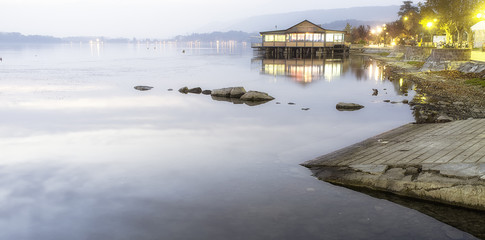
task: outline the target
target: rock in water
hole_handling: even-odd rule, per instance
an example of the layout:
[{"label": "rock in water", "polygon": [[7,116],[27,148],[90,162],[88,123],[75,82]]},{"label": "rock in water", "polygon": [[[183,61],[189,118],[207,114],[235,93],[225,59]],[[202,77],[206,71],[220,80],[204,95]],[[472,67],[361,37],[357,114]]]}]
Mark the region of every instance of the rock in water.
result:
[{"label": "rock in water", "polygon": [[144,91],[150,90],[154,87],[149,86],[137,86],[133,87],[137,90],[142,91]]},{"label": "rock in water", "polygon": [[250,91],[242,95],[240,99],[244,101],[269,101],[274,99],[273,97],[268,95],[267,93],[256,91]]},{"label": "rock in water", "polygon": [[202,90],[202,94],[207,95],[211,95],[212,91],[210,90],[204,90],[203,92]]},{"label": "rock in water", "polygon": [[246,92],[246,90],[242,87],[231,87],[227,88],[217,89],[212,90],[212,91],[211,95],[217,97],[222,97],[239,98],[245,94]]},{"label": "rock in water", "polygon": [[183,87],[178,90],[181,94],[182,93],[187,94],[189,90],[188,87]]},{"label": "rock in water", "polygon": [[211,95],[215,97],[230,97],[231,92],[233,88],[223,88],[221,89],[216,89],[212,90],[212,91]]},{"label": "rock in water", "polygon": [[341,102],[336,105],[336,109],[340,111],[349,111],[358,110],[363,108],[365,107],[359,104],[353,103],[345,103]]},{"label": "rock in water", "polygon": [[239,98],[243,96],[246,92],[247,91],[243,88],[245,87],[234,87],[230,92],[230,97],[233,98]]},{"label": "rock in water", "polygon": [[189,88],[188,93],[192,93],[199,94],[203,91],[202,90],[200,87],[197,87],[195,88],[190,89]]}]

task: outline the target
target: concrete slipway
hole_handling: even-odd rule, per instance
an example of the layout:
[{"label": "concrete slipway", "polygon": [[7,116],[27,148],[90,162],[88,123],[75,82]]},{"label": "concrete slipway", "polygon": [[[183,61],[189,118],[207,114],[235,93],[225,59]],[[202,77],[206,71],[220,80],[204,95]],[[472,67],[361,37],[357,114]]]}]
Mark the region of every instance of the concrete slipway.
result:
[{"label": "concrete slipway", "polygon": [[371,138],[359,143],[301,164],[310,168],[319,179],[336,184],[352,187],[361,187],[395,193],[395,194],[479,210],[485,210],[485,119],[470,119],[441,124],[409,124]]}]

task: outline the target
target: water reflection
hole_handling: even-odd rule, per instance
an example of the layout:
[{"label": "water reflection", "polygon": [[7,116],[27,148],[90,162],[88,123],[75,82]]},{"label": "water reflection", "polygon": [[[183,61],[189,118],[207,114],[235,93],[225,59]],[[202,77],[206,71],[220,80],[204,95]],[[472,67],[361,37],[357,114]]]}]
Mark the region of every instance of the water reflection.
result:
[{"label": "water reflection", "polygon": [[330,81],[343,74],[343,59],[262,59],[262,73],[275,76],[288,76],[298,82],[309,83],[316,80],[323,79]]},{"label": "water reflection", "polygon": [[95,41],[91,41],[89,42],[90,44],[91,56],[98,56],[98,58],[101,54],[102,49],[104,44],[105,43],[99,40],[101,39],[96,39]]},{"label": "water reflection", "polygon": [[[395,91],[399,95],[407,95],[409,91],[413,90],[414,86],[410,81],[403,79],[396,81],[389,80],[389,74],[386,70],[385,65],[376,61],[369,57],[363,56],[349,56],[351,57],[337,58],[315,59],[252,59],[252,63],[260,62],[260,70],[262,74],[266,75],[287,77],[296,82],[305,84],[314,82],[320,80],[331,82],[341,78],[347,74],[353,75],[353,78],[359,81],[374,81],[378,84],[388,80],[393,84]],[[386,94],[386,89],[382,89],[381,93]]]},{"label": "water reflection", "polygon": [[[412,121],[408,106],[373,103],[377,97],[372,96],[371,88],[390,89],[386,98],[398,98],[391,88],[400,86],[400,82],[368,80],[367,70],[372,62],[364,58],[352,58],[331,62],[327,60],[318,71],[311,71],[312,81],[332,76],[332,83],[322,81],[309,87],[295,87],[291,81],[269,82],[268,76],[260,74],[261,66],[254,72],[248,71],[249,55],[217,55],[217,48],[201,49],[200,55],[184,46],[165,43],[114,45],[105,44],[100,57],[90,56],[90,46],[35,49],[2,52],[9,64],[1,64],[0,77],[2,124],[0,138],[3,160],[0,166],[0,186],[2,190],[0,225],[0,239],[276,239],[384,239],[449,239],[441,228],[449,226],[414,211],[395,204],[317,181],[299,163]],[[253,108],[237,105],[213,102],[211,98],[198,95],[183,95],[166,89],[187,86],[214,88],[237,85],[268,92],[282,102],[296,102],[298,107],[285,104],[265,104]],[[361,111],[349,113],[335,112],[335,101],[348,98],[365,103],[367,107]],[[133,86],[154,86],[152,90],[143,92],[134,90]],[[311,107],[312,111],[301,111],[300,107]],[[182,55],[182,47],[188,51]]]},{"label": "water reflection", "polygon": [[[485,239],[485,233],[482,227],[485,226],[485,213],[483,212],[477,211],[431,202],[409,198],[399,196],[392,194],[360,188],[349,188],[361,192],[373,197],[381,199],[385,199],[398,204],[418,211],[434,218],[440,221],[462,230],[482,239]],[[446,229],[447,235],[454,235],[456,239],[460,239],[464,238],[463,234],[452,230],[453,229]]]}]

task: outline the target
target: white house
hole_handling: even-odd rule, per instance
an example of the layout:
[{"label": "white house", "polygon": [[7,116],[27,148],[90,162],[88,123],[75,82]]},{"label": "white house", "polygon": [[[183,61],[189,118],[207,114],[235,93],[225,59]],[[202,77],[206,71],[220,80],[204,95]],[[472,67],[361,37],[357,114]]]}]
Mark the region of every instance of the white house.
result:
[{"label": "white house", "polygon": [[482,48],[483,44],[485,44],[485,21],[481,21],[471,27],[472,30],[474,35],[473,37],[474,41],[473,46],[475,48]]}]

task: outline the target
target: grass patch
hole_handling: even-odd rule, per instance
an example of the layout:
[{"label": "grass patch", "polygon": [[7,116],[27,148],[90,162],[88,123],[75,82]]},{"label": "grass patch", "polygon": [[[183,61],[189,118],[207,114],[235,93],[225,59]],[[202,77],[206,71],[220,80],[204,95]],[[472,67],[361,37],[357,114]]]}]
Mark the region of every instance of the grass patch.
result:
[{"label": "grass patch", "polygon": [[379,53],[376,54],[383,57],[388,57],[386,56],[390,55],[390,52],[381,52]]},{"label": "grass patch", "polygon": [[466,84],[478,86],[485,87],[485,79],[481,78],[471,78],[473,79],[469,79],[465,81]]},{"label": "grass patch", "polygon": [[410,61],[406,62],[406,63],[415,67],[419,68],[423,67],[423,66],[425,62],[421,61]]}]

